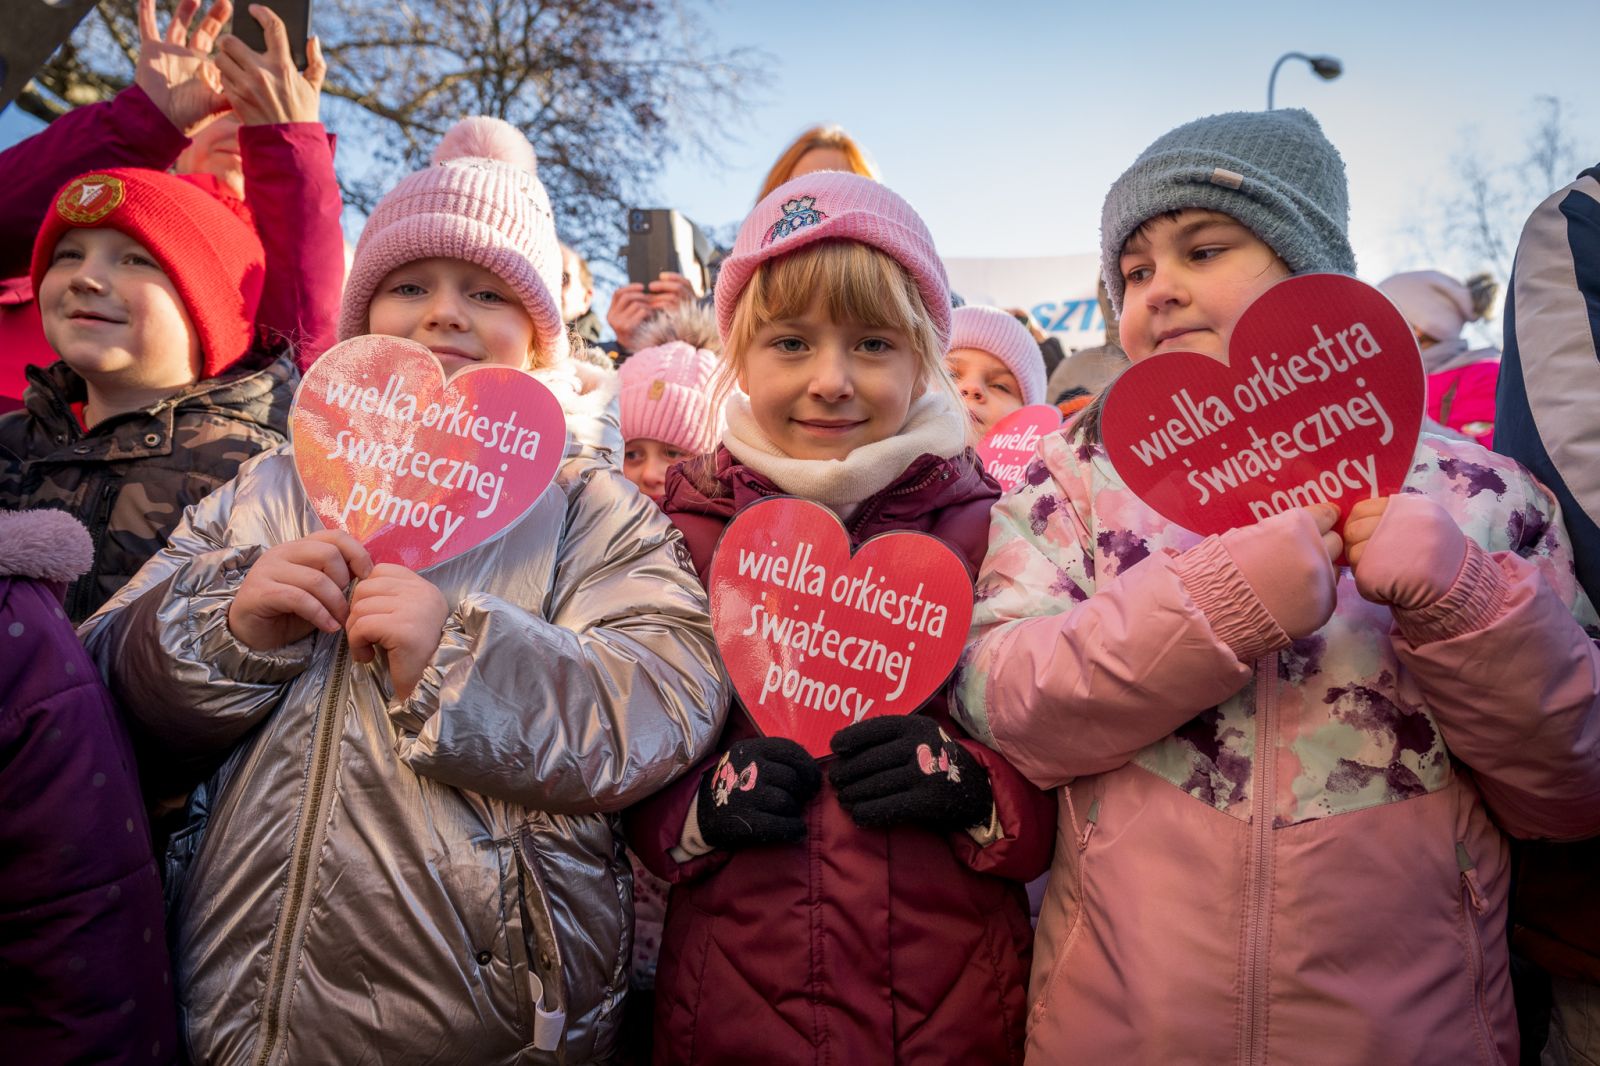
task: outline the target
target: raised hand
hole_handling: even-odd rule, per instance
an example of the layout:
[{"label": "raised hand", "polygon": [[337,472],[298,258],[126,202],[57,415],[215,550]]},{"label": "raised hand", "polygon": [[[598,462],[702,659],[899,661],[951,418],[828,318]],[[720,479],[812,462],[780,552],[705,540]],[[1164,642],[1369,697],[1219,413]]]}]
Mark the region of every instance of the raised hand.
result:
[{"label": "raised hand", "polygon": [[221,89],[221,78],[210,56],[216,38],[232,13],[231,0],[215,0],[191,34],[190,25],[199,11],[201,0],[181,0],[164,35],[160,32],[156,17],[155,0],[139,0],[138,13],[140,48],[133,79],[168,120],[186,135],[192,135],[210,116],[228,109],[229,104]]},{"label": "raised hand", "polygon": [[265,54],[256,52],[232,34],[222,37],[216,62],[225,96],[244,125],[260,125],[319,121],[320,96],[327,69],[318,38],[312,36],[307,43],[307,67],[303,74],[295,67],[285,25],[277,14],[265,6],[253,4],[247,10],[262,26],[267,48]]}]

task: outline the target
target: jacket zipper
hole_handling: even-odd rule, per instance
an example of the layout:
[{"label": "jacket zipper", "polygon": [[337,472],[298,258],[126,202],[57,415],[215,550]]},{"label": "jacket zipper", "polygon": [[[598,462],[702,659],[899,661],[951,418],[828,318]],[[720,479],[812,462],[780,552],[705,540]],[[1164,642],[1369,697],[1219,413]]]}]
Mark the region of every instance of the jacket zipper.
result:
[{"label": "jacket zipper", "polygon": [[1492,1062],[1496,1060],[1495,1042],[1488,1028],[1486,1007],[1481,943],[1473,914],[1482,914],[1487,907],[1475,871],[1475,866],[1464,844],[1458,841],[1456,845],[1456,856],[1462,884],[1462,915],[1467,934],[1469,953],[1468,963],[1474,994],[1474,1018],[1483,1049],[1485,1060]]},{"label": "jacket zipper", "polygon": [[326,814],[329,797],[325,794],[338,729],[348,656],[348,641],[341,633],[335,656],[332,675],[315,729],[309,774],[283,899],[269,957],[269,978],[263,1001],[260,1048],[255,1064],[266,1066],[277,1044],[292,985],[288,982],[291,950],[307,909],[312,846]]},{"label": "jacket zipper", "polygon": [[115,493],[115,486],[110,474],[103,471],[103,478],[94,508],[87,526],[93,533],[93,557],[90,569],[76,580],[67,612],[70,619],[80,620],[87,616],[87,608],[93,594],[92,590],[103,570],[104,544],[109,524],[109,506]]},{"label": "jacket zipper", "polygon": [[901,496],[920,491],[943,477],[942,464],[924,477],[909,486],[889,492],[879,493],[851,522],[849,528],[852,541],[859,535],[869,520],[882,510],[883,501],[890,497]]},{"label": "jacket zipper", "polygon": [[1271,909],[1271,881],[1273,866],[1272,834],[1275,790],[1277,711],[1274,687],[1277,659],[1276,651],[1258,660],[1256,668],[1256,727],[1249,856],[1249,878],[1245,914],[1246,932],[1245,987],[1240,1052],[1240,1062],[1250,1064],[1266,1062],[1266,1022],[1268,963]]}]

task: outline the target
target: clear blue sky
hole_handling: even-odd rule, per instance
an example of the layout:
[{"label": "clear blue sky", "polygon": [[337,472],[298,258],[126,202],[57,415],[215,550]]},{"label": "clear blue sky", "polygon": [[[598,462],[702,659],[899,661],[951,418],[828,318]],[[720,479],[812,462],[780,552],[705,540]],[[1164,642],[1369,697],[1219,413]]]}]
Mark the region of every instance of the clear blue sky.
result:
[{"label": "clear blue sky", "polygon": [[924,214],[945,256],[1012,256],[1070,254],[1097,251],[1099,208],[1108,186],[1149,141],[1180,122],[1218,111],[1263,108],[1270,66],[1283,51],[1333,54],[1345,63],[1341,79],[1323,83],[1302,63],[1285,64],[1277,80],[1277,105],[1311,108],[1345,157],[1352,188],[1352,236],[1363,273],[1375,279],[1395,270],[1429,265],[1411,232],[1456,189],[1451,160],[1473,128],[1487,165],[1518,156],[1540,94],[1563,98],[1583,166],[1600,160],[1600,104],[1594,0],[1511,4],[1354,0],[1338,3],[1056,3],[828,0],[785,6],[725,1],[712,7],[714,31],[723,44],[759,44],[775,56],[763,97],[716,169],[693,159],[672,160],[659,183],[663,202],[713,225],[733,220],[748,208],[767,168],[789,138],[816,120],[840,121],[868,147],[890,183]]},{"label": "clear blue sky", "polygon": [[[1568,129],[1585,164],[1600,160],[1600,98],[1596,97],[1595,0],[1544,0],[1538,4],[1375,2],[1049,3],[952,0],[816,0],[807,4],[690,0],[709,3],[707,22],[718,45],[759,45],[774,57],[719,166],[693,158],[669,159],[659,182],[659,201],[710,225],[734,222],[749,208],[759,181],[780,148],[800,129],[820,119],[841,122],[867,146],[891,184],[924,214],[946,256],[1017,256],[1085,253],[1096,250],[1099,206],[1107,186],[1149,141],[1177,123],[1215,111],[1263,108],[1268,69],[1284,50],[1329,53],[1343,60],[1346,74],[1334,82],[1317,81],[1303,63],[1286,64],[1278,79],[1277,103],[1312,108],[1346,159],[1352,187],[1352,236],[1363,273],[1373,279],[1398,269],[1435,265],[1464,272],[1474,267],[1437,238],[1438,209],[1459,188],[1452,159],[1472,134],[1490,168],[1519,156],[1540,95],[1555,95],[1568,104]],[[11,142],[24,127],[11,108],[0,119],[0,144]],[[1435,251],[1425,254],[1416,233],[1433,227]]]}]

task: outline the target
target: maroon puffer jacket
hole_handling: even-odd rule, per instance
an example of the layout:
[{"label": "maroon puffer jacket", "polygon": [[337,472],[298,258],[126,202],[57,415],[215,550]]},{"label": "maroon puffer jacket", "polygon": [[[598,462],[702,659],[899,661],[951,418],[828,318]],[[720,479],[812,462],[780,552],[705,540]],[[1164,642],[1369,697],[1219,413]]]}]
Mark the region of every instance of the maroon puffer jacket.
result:
[{"label": "maroon puffer jacket", "polygon": [[[798,844],[713,852],[684,865],[670,858],[703,773],[734,740],[755,733],[744,713],[735,711],[715,752],[697,768],[626,815],[631,841],[646,865],[673,883],[656,986],[655,1063],[775,1063],[1021,1063],[1032,936],[1023,884],[1048,868],[1056,805],[992,751],[970,740],[948,719],[942,692],[926,707],[988,769],[1004,838],[981,849],[967,833],[941,834],[910,825],[881,830],[857,828],[826,782],[807,810],[807,838]],[[846,523],[853,545],[890,530],[920,530],[946,539],[975,572],[986,550],[989,510],[999,491],[970,451],[949,461],[925,454]],[[721,449],[716,457],[717,492],[702,494],[679,466],[668,473],[665,509],[683,533],[703,579],[719,535],[737,509],[781,490]]]}]

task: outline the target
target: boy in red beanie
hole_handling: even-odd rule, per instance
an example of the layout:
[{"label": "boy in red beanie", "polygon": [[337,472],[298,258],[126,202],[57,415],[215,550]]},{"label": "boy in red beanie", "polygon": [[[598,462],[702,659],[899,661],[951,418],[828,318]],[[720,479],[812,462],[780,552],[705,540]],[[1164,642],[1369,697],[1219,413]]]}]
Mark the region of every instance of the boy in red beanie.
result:
[{"label": "boy in red beanie", "polygon": [[298,376],[285,346],[257,346],[255,323],[265,276],[265,253],[244,204],[212,195],[191,179],[131,167],[82,174],[61,189],[34,245],[31,274],[46,337],[60,361],[46,368],[31,368],[26,410],[0,415],[0,508],[58,507],[80,517],[96,540],[95,565],[70,588],[66,610],[74,623],[88,616],[161,547],[187,507],[233,477],[242,461],[286,438],[288,408]]}]

